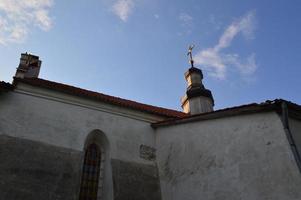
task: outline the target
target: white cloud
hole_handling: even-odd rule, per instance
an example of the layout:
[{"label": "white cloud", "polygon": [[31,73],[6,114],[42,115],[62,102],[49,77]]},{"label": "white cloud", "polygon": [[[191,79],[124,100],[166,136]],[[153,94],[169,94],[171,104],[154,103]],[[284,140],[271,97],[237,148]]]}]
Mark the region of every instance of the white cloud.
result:
[{"label": "white cloud", "polygon": [[43,30],[46,31],[50,30],[52,26],[52,21],[50,17],[49,16],[48,10],[42,9],[37,11],[36,11],[35,15],[38,26]]},{"label": "white cloud", "polygon": [[178,18],[181,24],[180,24],[182,27],[184,29],[179,32],[178,33],[179,36],[186,35],[187,35],[191,34],[193,27],[193,17],[190,15],[186,13],[180,13]]},{"label": "white cloud", "polygon": [[48,13],[53,4],[53,0],[0,0],[0,44],[4,45],[10,43],[14,43],[23,42],[26,38],[31,29],[35,26],[47,32],[52,26],[52,21]]},{"label": "white cloud", "polygon": [[232,24],[228,26],[220,38],[218,43],[214,47],[203,50],[196,54],[195,58],[195,62],[201,65],[206,68],[209,72],[209,74],[219,79],[225,79],[228,68],[233,66],[243,75],[251,75],[256,71],[257,67],[255,58],[255,54],[252,54],[245,59],[241,59],[238,54],[230,54],[222,53],[222,50],[226,49],[227,47],[231,46],[233,40],[240,32],[247,39],[251,39],[254,37],[255,23],[255,12],[251,11],[244,16],[238,20],[233,22]]},{"label": "white cloud", "polygon": [[179,16],[179,20],[181,21],[181,25],[184,26],[192,26],[193,21],[193,17],[186,13],[181,13]]},{"label": "white cloud", "polygon": [[121,20],[125,22],[127,21],[130,14],[131,14],[134,7],[134,0],[118,0],[114,3],[113,7],[113,11]]}]

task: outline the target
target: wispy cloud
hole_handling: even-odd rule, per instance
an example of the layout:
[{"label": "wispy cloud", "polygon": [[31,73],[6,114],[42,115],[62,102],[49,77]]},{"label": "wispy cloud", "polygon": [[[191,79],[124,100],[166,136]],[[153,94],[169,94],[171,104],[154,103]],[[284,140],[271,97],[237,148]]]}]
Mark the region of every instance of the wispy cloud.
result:
[{"label": "wispy cloud", "polygon": [[179,19],[183,24],[184,25],[190,24],[189,25],[192,23],[193,19],[193,17],[186,13],[181,13],[179,16]]},{"label": "wispy cloud", "polygon": [[133,9],[135,5],[134,0],[117,0],[113,5],[112,9],[113,9],[114,14],[116,14],[122,21],[126,22],[128,20],[129,16],[132,12]]},{"label": "wispy cloud", "polygon": [[218,42],[214,47],[203,50],[196,54],[195,58],[195,62],[201,65],[207,69],[211,75],[219,79],[225,79],[229,67],[234,67],[243,75],[249,75],[253,74],[256,70],[257,66],[254,53],[243,59],[237,54],[233,53],[234,54],[224,53],[222,51],[230,46],[235,38],[240,32],[246,39],[250,39],[254,38],[255,22],[255,11],[250,11],[245,15],[228,26],[224,32],[221,36]]},{"label": "wispy cloud", "polygon": [[26,38],[31,29],[35,26],[45,31],[49,31],[52,26],[52,21],[49,15],[49,10],[53,4],[53,0],[0,0],[0,45],[5,45],[9,43],[16,43],[23,42]]},{"label": "wispy cloud", "polygon": [[188,35],[192,32],[193,26],[193,20],[194,20],[192,16],[186,13],[180,13],[178,17],[178,19],[180,22],[180,24],[183,29],[183,30],[180,31],[182,32],[178,32],[178,35],[182,36],[183,35]]}]

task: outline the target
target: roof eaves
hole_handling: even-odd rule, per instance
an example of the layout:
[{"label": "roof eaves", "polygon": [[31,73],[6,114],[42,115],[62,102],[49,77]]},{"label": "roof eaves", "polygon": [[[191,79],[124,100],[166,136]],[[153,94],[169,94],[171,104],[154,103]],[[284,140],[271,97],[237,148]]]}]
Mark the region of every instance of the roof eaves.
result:
[{"label": "roof eaves", "polygon": [[116,105],[133,109],[152,114],[163,116],[169,118],[180,118],[188,115],[187,114],[179,111],[158,107],[140,103],[133,101],[100,93],[83,89],[68,85],[37,78],[31,78],[21,79],[14,77],[14,85],[20,82],[34,86],[40,87],[53,90],[60,92],[91,99],[100,101]]},{"label": "roof eaves", "polygon": [[[165,120],[160,122],[152,123],[151,127],[155,128],[163,126],[167,126],[172,125],[185,123],[199,121],[215,119],[226,117],[241,115],[247,114],[251,114],[261,112],[265,112],[274,110],[278,113],[282,112],[281,111],[281,103],[284,102],[288,102],[281,99],[277,99],[272,101],[267,101],[263,103],[258,104],[256,103],[248,104],[235,107],[227,108],[211,112],[198,114],[180,118],[178,119],[171,119]],[[301,110],[301,106],[297,106],[300,108]]]}]

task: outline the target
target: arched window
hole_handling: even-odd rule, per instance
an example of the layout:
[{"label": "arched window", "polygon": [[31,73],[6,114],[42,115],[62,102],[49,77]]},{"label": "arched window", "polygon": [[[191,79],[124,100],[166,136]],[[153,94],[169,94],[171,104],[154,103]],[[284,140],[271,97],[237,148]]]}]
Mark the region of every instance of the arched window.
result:
[{"label": "arched window", "polygon": [[100,148],[97,144],[93,143],[87,146],[85,153],[84,162],[82,174],[80,192],[80,196],[79,200],[97,200],[98,187],[99,181],[100,170],[101,160],[101,150]]}]

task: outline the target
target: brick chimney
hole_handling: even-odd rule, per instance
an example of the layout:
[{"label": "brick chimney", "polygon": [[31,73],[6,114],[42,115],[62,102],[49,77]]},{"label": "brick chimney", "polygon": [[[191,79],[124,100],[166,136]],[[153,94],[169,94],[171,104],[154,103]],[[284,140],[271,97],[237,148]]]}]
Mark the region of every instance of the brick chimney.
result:
[{"label": "brick chimney", "polygon": [[38,56],[33,55],[26,53],[22,53],[21,56],[19,65],[16,72],[15,77],[20,78],[38,78],[42,61],[40,61]]}]

